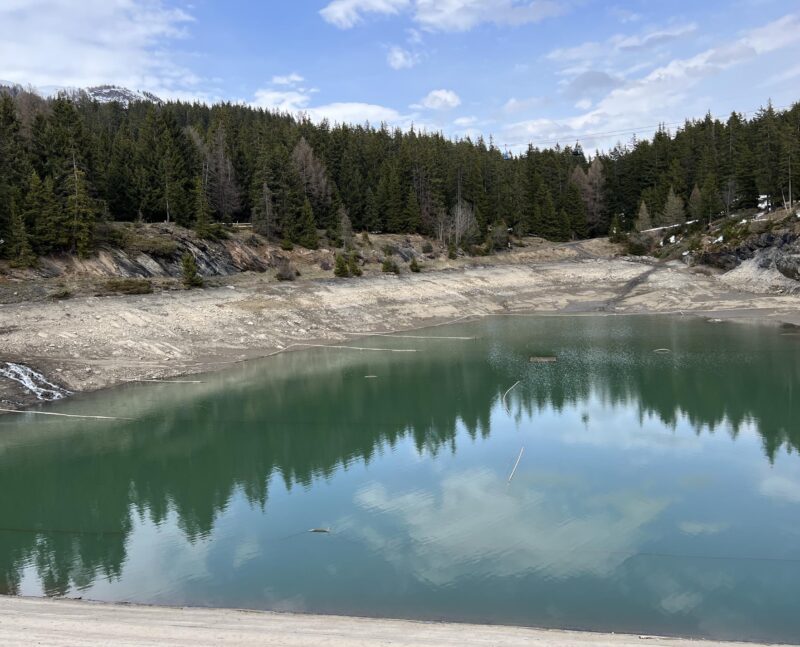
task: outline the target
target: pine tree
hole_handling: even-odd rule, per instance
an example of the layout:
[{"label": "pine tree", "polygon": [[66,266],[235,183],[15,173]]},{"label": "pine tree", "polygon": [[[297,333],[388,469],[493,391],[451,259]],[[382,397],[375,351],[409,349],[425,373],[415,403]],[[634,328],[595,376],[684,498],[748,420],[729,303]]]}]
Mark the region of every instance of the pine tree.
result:
[{"label": "pine tree", "polygon": [[640,232],[648,230],[652,228],[652,221],[645,201],[641,200],[640,206],[636,222],[636,230]]},{"label": "pine tree", "polygon": [[71,250],[76,251],[79,257],[84,258],[88,257],[93,247],[96,212],[96,206],[90,196],[84,172],[74,164],[72,171],[67,177],[65,185],[67,193],[67,216],[69,220],[69,242]]},{"label": "pine tree", "polygon": [[706,177],[701,190],[701,209],[702,218],[709,222],[720,215],[724,208],[715,177],[713,174]]},{"label": "pine tree", "polygon": [[9,246],[10,247],[9,256],[12,266],[19,267],[30,267],[34,265],[36,261],[36,257],[31,246],[24,219],[12,202],[12,207],[11,226]]},{"label": "pine tree", "polygon": [[212,213],[208,198],[202,178],[197,175],[194,180],[192,193],[193,211],[193,227],[198,236],[204,239],[217,239],[219,232],[216,223],[212,223],[211,218]]},{"label": "pine tree", "polygon": [[184,286],[188,289],[196,287],[202,287],[204,282],[202,278],[199,274],[195,258],[191,253],[187,252],[183,254],[181,262],[182,264],[182,278]]},{"label": "pine tree", "polygon": [[670,188],[664,208],[660,218],[660,224],[666,226],[680,224],[685,221],[685,213],[683,200],[678,196],[672,188]]},{"label": "pine tree", "polygon": [[574,236],[575,238],[582,239],[588,237],[588,226],[586,214],[586,207],[582,197],[578,186],[573,182],[569,180],[562,201],[563,209],[566,213],[568,229],[567,239]]},{"label": "pine tree", "polygon": [[542,196],[540,208],[540,223],[541,236],[549,240],[556,240],[560,239],[561,233],[561,227],[558,215],[556,211],[550,190],[545,187]]},{"label": "pine tree", "polygon": [[317,249],[319,244],[315,220],[313,210],[309,200],[305,199],[303,206],[301,215],[296,234],[295,242],[308,249]]},{"label": "pine tree", "polygon": [[350,276],[350,272],[349,265],[346,258],[344,254],[338,253],[335,258],[334,273],[336,277],[342,278],[346,278]]},{"label": "pine tree", "polygon": [[415,233],[419,231],[421,227],[421,220],[419,204],[417,198],[416,191],[410,185],[403,215],[403,231],[409,233]]},{"label": "pine tree", "polygon": [[366,192],[364,220],[364,225],[365,231],[375,232],[380,229],[377,201],[374,193],[371,188],[368,188]]},{"label": "pine tree", "polygon": [[699,187],[695,184],[689,199],[688,208],[690,217],[692,221],[702,222],[704,216],[703,211],[702,196]]}]

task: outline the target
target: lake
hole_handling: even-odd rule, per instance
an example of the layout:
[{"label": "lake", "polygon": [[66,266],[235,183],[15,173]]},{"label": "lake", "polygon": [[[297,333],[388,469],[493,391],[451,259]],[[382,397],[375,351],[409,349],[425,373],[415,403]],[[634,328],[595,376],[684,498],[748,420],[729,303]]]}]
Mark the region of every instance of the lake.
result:
[{"label": "lake", "polygon": [[23,414],[0,417],[0,592],[164,604],[214,606],[789,642],[800,641],[800,337],[793,329],[664,317],[539,317],[511,316],[352,341],[351,346],[416,352],[319,348],[254,361],[199,378],[200,384],[141,383],[45,405],[41,410],[73,415],[101,415],[134,420],[92,420]]}]

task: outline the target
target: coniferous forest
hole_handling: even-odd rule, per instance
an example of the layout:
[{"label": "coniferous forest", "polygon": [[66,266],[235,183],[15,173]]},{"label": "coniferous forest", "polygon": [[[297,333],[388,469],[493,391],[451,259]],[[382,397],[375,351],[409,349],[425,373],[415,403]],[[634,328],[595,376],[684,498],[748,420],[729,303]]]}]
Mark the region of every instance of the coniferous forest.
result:
[{"label": "coniferous forest", "polygon": [[762,195],[770,207],[783,206],[800,186],[800,103],[783,112],[768,105],[749,119],[734,113],[724,122],[709,115],[671,132],[661,127],[651,139],[633,140],[602,152],[587,153],[579,145],[541,149],[531,145],[525,153],[511,156],[485,140],[451,140],[438,133],[393,130],[385,126],[333,125],[233,104],[207,105],[176,102],[101,103],[79,94],[46,99],[19,89],[4,88],[0,98],[0,255],[22,265],[31,263],[36,256],[62,250],[89,256],[98,243],[98,227],[105,221],[171,222],[193,228],[205,238],[221,235],[220,223],[251,220],[255,231],[274,240],[314,248],[321,229],[335,237],[345,215],[355,231],[425,234],[455,248],[486,243],[490,232],[511,229],[515,236],[534,235],[560,241],[696,220],[701,223],[733,211],[757,207]]}]

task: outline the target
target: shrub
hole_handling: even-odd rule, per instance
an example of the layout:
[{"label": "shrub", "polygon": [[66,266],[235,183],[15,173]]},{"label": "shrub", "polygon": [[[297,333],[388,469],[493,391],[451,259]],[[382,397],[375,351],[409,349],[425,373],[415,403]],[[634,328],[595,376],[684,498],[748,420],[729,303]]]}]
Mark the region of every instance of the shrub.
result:
[{"label": "shrub", "polygon": [[387,256],[382,263],[382,272],[386,273],[390,273],[399,274],[400,272],[398,264],[394,260]]},{"label": "shrub", "polygon": [[198,273],[197,265],[194,256],[187,252],[182,256],[182,278],[184,286],[188,289],[203,286],[203,279]]},{"label": "shrub", "polygon": [[413,257],[409,265],[409,267],[410,271],[414,273],[418,273],[421,271],[421,267],[418,263],[416,257]]},{"label": "shrub", "polygon": [[452,244],[452,243],[448,245],[448,258],[452,260],[456,259],[457,257],[457,250],[454,244]]},{"label": "shrub", "polygon": [[363,231],[361,235],[362,242],[366,245],[372,246],[371,245],[371,241],[367,232],[368,231]]},{"label": "shrub", "polygon": [[429,241],[428,243],[427,241],[423,243],[422,248],[422,252],[426,254],[431,254],[433,251],[433,246]]},{"label": "shrub", "polygon": [[334,267],[329,259],[325,258],[320,261],[320,268],[324,271],[329,271]]},{"label": "shrub", "polygon": [[362,276],[363,272],[359,264],[359,258],[357,254],[353,252],[351,252],[348,257],[347,261],[347,265],[350,275],[357,277]]},{"label": "shrub", "polygon": [[341,278],[345,278],[350,276],[350,269],[348,261],[343,254],[337,254],[335,259],[334,274],[337,277]]},{"label": "shrub", "polygon": [[281,259],[277,265],[276,278],[280,281],[294,281],[299,274],[291,264],[288,259]]},{"label": "shrub", "polygon": [[382,248],[383,253],[387,256],[392,256],[398,253],[399,249],[395,246],[390,244],[385,244]]},{"label": "shrub", "polygon": [[141,278],[112,278],[105,282],[103,289],[103,294],[120,294],[135,295],[148,294],[153,292],[152,284],[150,280]]},{"label": "shrub", "polygon": [[292,251],[294,247],[294,246],[291,240],[287,238],[284,238],[281,242],[281,249],[285,251]]}]

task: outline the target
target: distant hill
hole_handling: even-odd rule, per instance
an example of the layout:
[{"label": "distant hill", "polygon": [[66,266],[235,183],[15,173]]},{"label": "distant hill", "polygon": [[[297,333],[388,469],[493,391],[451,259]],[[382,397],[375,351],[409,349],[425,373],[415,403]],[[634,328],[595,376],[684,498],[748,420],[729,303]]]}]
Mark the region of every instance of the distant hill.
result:
[{"label": "distant hill", "polygon": [[131,103],[141,101],[149,102],[160,105],[164,103],[162,99],[151,92],[136,90],[114,85],[101,85],[84,88],[79,88],[64,86],[26,87],[12,82],[0,80],[0,89],[14,96],[25,91],[31,91],[45,98],[66,95],[74,99],[85,98],[103,103],[117,102],[126,106]]}]

